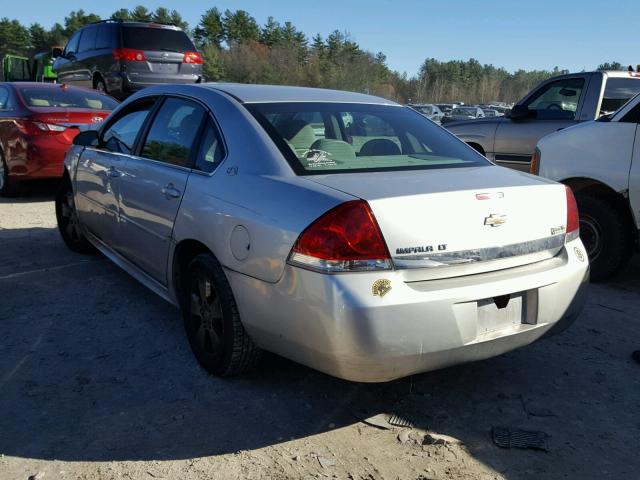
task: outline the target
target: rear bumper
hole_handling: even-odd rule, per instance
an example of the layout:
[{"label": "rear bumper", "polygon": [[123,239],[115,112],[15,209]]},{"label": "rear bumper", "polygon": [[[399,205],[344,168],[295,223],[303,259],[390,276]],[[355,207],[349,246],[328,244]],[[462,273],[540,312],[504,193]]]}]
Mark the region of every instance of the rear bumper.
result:
[{"label": "rear bumper", "polygon": [[[584,305],[589,269],[580,239],[571,242],[553,259],[522,267],[459,278],[405,283],[395,271],[334,275],[325,275],[289,266],[278,284],[269,284],[231,271],[227,271],[246,330],[257,344],[266,349],[334,376],[353,381],[374,382],[386,381],[455,364],[489,358],[528,344],[547,334],[551,334],[565,328],[575,320]],[[528,301],[526,320],[510,321],[488,329],[479,320],[477,301],[525,291]],[[372,296],[372,284],[379,279],[390,279],[392,289],[384,297]],[[581,249],[583,261],[577,257],[574,249]]]},{"label": "rear bumper", "polygon": [[106,76],[107,89],[110,94],[115,97],[125,97],[142,89],[151,86],[165,84],[182,84],[199,83],[203,81],[202,74],[185,74],[169,75],[165,74],[145,75],[139,75],[134,73],[116,72],[112,72]]},{"label": "rear bumper", "polygon": [[41,136],[43,137],[31,137],[22,155],[16,155],[16,158],[11,158],[10,172],[10,176],[20,180],[37,179],[58,178],[62,177],[64,166],[64,158],[71,144],[63,141],[54,137]]}]

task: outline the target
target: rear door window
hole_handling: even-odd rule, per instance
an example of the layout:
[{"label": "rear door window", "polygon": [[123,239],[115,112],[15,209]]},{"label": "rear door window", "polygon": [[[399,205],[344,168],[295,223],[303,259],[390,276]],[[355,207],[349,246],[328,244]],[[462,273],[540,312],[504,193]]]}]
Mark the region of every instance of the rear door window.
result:
[{"label": "rear door window", "polygon": [[122,27],[123,43],[123,47],[128,48],[150,51],[163,51],[176,52],[195,51],[195,47],[183,31],[166,28],[150,27]]},{"label": "rear door window", "polygon": [[609,114],[614,112],[624,105],[626,102],[640,92],[640,79],[636,78],[616,78],[614,77],[607,80],[603,97],[600,109],[600,114],[603,115]]},{"label": "rear door window", "polygon": [[527,102],[526,106],[531,111],[536,111],[536,119],[547,120],[576,120],[577,110],[584,88],[585,78],[568,78],[549,83],[541,88],[534,97]]},{"label": "rear door window", "polygon": [[116,48],[118,47],[117,36],[117,28],[113,25],[107,24],[103,24],[98,27],[97,32],[95,46],[96,49]]},{"label": "rear door window", "polygon": [[209,173],[213,172],[221,162],[225,155],[224,147],[220,136],[213,122],[209,118],[205,127],[199,149],[195,164],[195,168],[198,170]]},{"label": "rear door window", "polygon": [[175,98],[167,98],[161,106],[153,120],[142,149],[141,155],[146,158],[174,165],[187,166],[189,162],[190,153],[206,111],[199,105],[193,102]]}]

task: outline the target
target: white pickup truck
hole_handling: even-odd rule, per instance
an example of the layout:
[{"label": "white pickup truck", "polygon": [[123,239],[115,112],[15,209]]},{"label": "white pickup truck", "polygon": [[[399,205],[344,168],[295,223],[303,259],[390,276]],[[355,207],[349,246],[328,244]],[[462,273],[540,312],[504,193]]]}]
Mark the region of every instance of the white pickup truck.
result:
[{"label": "white pickup truck", "polygon": [[614,112],[640,91],[640,76],[635,72],[599,71],[575,73],[554,77],[544,81],[519,102],[503,117],[483,118],[446,124],[446,128],[491,160],[503,166],[528,172],[530,160],[536,144],[540,138],[555,131],[583,122],[594,120],[604,115]]},{"label": "white pickup truck", "polygon": [[550,134],[539,141],[532,160],[531,172],[563,183],[571,187],[576,197],[580,214],[580,234],[591,261],[591,279],[596,280],[606,279],[625,267],[637,246],[640,226],[640,94],[615,113],[595,121],[587,122]]}]

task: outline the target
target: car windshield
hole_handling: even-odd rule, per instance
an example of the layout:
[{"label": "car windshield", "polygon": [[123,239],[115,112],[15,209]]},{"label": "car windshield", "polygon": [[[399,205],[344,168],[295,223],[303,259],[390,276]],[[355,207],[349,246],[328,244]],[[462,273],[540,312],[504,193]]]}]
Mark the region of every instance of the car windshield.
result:
[{"label": "car windshield", "polygon": [[454,108],[452,114],[453,115],[454,115],[475,116],[477,113],[476,109],[472,108]]},{"label": "car windshield", "polygon": [[76,108],[84,109],[105,110],[112,110],[118,105],[117,101],[106,95],[93,92],[92,91],[72,88],[57,88],[21,88],[20,92],[27,106],[34,107]]},{"label": "car windshield", "polygon": [[169,51],[182,52],[195,50],[195,48],[187,36],[183,31],[166,28],[150,27],[134,27],[128,26],[122,28],[123,47],[149,51]]},{"label": "car windshield", "polygon": [[297,174],[303,175],[374,171],[412,170],[435,169],[491,165],[488,161],[448,133],[411,109],[397,106],[339,103],[300,103],[249,104],[245,105],[266,130]]}]

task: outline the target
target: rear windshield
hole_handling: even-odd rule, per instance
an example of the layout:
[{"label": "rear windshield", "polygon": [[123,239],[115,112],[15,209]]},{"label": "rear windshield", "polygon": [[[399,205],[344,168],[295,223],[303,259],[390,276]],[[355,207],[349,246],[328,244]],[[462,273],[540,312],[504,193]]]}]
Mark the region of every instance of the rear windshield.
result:
[{"label": "rear windshield", "polygon": [[408,107],[339,103],[302,103],[249,104],[247,107],[269,134],[297,174],[303,175],[373,171],[417,170],[491,165],[488,161],[443,129]]},{"label": "rear windshield", "polygon": [[122,27],[123,43],[123,47],[148,51],[173,51],[177,52],[194,51],[195,49],[191,41],[183,31],[164,28],[150,27]]},{"label": "rear windshield", "polygon": [[617,110],[631,98],[640,92],[640,79],[636,78],[619,78],[614,77],[607,80],[600,110],[602,115],[609,114]]},{"label": "rear windshield", "polygon": [[118,105],[117,101],[105,95],[83,90],[69,88],[64,90],[61,88],[21,88],[20,91],[26,105],[32,107],[80,108],[83,109],[108,110],[112,110]]}]

